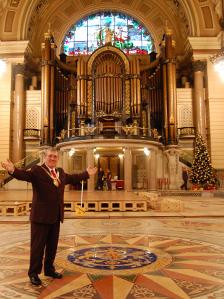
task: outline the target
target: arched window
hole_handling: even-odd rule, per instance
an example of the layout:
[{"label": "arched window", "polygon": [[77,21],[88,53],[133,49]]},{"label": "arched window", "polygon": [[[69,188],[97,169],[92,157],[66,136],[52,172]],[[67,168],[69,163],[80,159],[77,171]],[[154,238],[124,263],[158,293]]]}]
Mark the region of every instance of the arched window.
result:
[{"label": "arched window", "polygon": [[82,54],[89,55],[98,48],[108,43],[109,42],[116,47],[119,48],[127,54],[147,54],[154,50],[154,43],[150,34],[144,26],[131,17],[122,13],[106,11],[90,15],[73,25],[66,34],[62,46],[62,51],[67,55],[72,56]]}]

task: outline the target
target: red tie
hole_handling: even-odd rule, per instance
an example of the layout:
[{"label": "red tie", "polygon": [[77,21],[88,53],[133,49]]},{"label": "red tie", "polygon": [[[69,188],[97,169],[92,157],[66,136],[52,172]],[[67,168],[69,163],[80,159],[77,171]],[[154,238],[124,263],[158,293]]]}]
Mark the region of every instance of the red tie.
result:
[{"label": "red tie", "polygon": [[53,178],[57,179],[57,176],[55,170],[54,171],[52,168],[51,173],[53,177]]}]

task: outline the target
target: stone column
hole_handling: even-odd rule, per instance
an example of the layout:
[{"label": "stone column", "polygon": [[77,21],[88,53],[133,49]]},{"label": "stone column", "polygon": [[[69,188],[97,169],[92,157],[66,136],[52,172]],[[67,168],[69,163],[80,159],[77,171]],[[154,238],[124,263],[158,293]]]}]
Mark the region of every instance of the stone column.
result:
[{"label": "stone column", "polygon": [[20,64],[19,64],[15,66],[15,98],[13,116],[13,137],[12,156],[12,160],[13,162],[17,162],[23,158],[24,158],[25,154],[24,149],[24,139],[25,117],[25,101],[24,80],[24,65]]},{"label": "stone column", "polygon": [[150,155],[146,158],[148,158],[148,165],[147,169],[148,183],[148,189],[151,190],[156,190],[156,184],[157,174],[156,155],[156,151],[154,150],[150,150]]},{"label": "stone column", "polygon": [[38,82],[37,77],[38,76],[34,75],[32,77],[32,84],[30,85],[32,85],[34,90],[38,89],[37,88],[37,84]]},{"label": "stone column", "polygon": [[166,29],[165,37],[162,43],[162,50],[164,62],[165,66],[163,66],[163,74],[164,86],[163,91],[164,101],[164,129],[165,137],[168,138],[165,143],[172,144],[177,144],[177,107],[176,84],[176,72],[175,49],[175,42],[172,38],[172,30]]},{"label": "stone column", "polygon": [[125,183],[124,187],[125,191],[131,191],[132,189],[132,153],[130,148],[128,147],[125,148],[124,159],[124,183]]},{"label": "stone column", "polygon": [[196,129],[197,132],[202,135],[204,141],[205,139],[206,141],[206,112],[204,94],[204,73],[206,65],[206,63],[202,61],[198,60],[193,63],[194,77],[194,82],[193,103],[192,105],[193,109],[193,117],[194,125]]},{"label": "stone column", "polygon": [[55,112],[54,108],[55,104],[55,67],[54,63],[56,55],[55,56],[56,45],[53,43],[51,43],[50,56],[51,59],[50,64],[50,68],[49,72],[50,78],[50,86],[49,107],[49,133],[50,135],[49,140],[51,144],[53,144],[55,136]]},{"label": "stone column", "polygon": [[[90,167],[94,167],[94,154],[93,149],[94,148],[90,147],[87,149],[86,162],[87,167],[90,166]],[[95,191],[94,190],[95,182],[95,178],[94,176],[90,176],[89,180],[88,178],[88,182],[87,186],[88,186],[87,190],[91,192]]]},{"label": "stone column", "polygon": [[51,71],[50,73],[51,55],[51,36],[50,32],[44,34],[45,40],[43,44],[42,45],[42,76],[41,80],[42,86],[41,85],[42,93],[42,144],[49,144],[50,142],[50,115],[49,111],[50,99],[50,94],[51,90],[50,83],[51,83],[50,79]]}]

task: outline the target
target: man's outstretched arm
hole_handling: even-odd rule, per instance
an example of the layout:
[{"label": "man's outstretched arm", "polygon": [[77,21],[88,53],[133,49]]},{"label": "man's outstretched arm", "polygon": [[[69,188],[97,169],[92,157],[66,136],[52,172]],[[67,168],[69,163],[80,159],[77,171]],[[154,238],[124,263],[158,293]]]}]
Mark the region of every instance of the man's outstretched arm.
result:
[{"label": "man's outstretched arm", "polygon": [[4,162],[1,162],[2,167],[6,170],[11,174],[14,172],[15,168],[14,164],[8,159]]}]

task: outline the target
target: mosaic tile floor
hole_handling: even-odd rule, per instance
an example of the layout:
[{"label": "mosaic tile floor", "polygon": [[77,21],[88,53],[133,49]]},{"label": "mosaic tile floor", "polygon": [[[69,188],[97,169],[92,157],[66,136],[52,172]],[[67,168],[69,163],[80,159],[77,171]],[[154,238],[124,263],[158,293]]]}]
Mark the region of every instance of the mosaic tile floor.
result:
[{"label": "mosaic tile floor", "polygon": [[56,269],[64,274],[63,279],[56,281],[41,274],[43,285],[39,287],[35,287],[30,284],[27,275],[27,271],[29,259],[29,224],[20,222],[8,223],[3,223],[0,218],[0,299],[18,298],[25,299],[37,298],[86,299],[164,299],[168,298],[179,299],[192,298],[209,299],[224,298],[224,223],[222,217],[185,218],[168,218],[162,217],[154,219],[141,218],[125,219],[67,219],[61,227],[60,240],[56,262]]}]

